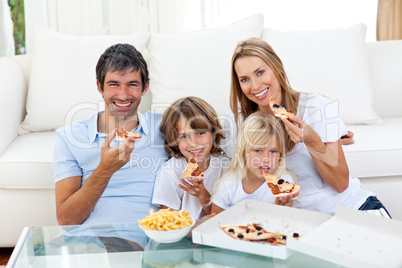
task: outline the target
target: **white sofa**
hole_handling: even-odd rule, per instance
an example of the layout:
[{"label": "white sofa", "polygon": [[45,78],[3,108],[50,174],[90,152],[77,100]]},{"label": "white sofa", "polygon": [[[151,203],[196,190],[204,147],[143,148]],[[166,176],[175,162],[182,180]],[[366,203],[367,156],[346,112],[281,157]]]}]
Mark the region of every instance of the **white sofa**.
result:
[{"label": "white sofa", "polygon": [[[77,77],[89,76],[90,82],[95,86],[94,67],[89,68],[83,63],[87,61],[86,56],[74,61],[79,64],[73,68],[63,65],[70,57],[68,50],[80,50],[80,46],[74,47],[68,42],[80,42],[84,37],[79,38],[43,31],[48,35],[41,38],[60,38],[60,43],[37,41],[36,54],[0,58],[0,98],[4,100],[0,108],[0,120],[2,127],[0,138],[0,210],[2,217],[0,224],[0,247],[10,247],[14,246],[24,226],[56,225],[54,187],[52,161],[54,136],[54,128],[68,122],[67,117],[72,121],[80,119],[64,115],[61,123],[54,118],[71,98],[77,103],[88,103],[83,96],[92,89],[97,97],[96,87],[89,89],[84,82],[78,89],[68,84]],[[287,39],[271,29],[263,29],[262,16],[256,15],[223,28],[189,33],[163,35],[159,34],[145,35],[146,40],[143,51],[149,64],[151,79],[151,90],[143,99],[140,107],[141,111],[163,107],[179,96],[194,95],[201,96],[211,103],[222,116],[228,109],[230,58],[236,43],[251,36],[265,36],[284,60],[291,84],[304,85],[300,81],[300,77],[310,77],[309,68],[297,68],[297,75],[292,75],[292,60],[297,63],[301,60],[292,58],[286,59],[285,46],[279,43]],[[351,110],[361,109],[362,102],[373,99],[372,108],[384,123],[369,124],[348,124],[347,128],[355,133],[355,144],[344,147],[351,174],[360,178],[364,185],[378,195],[395,219],[402,220],[401,202],[402,174],[402,77],[400,73],[402,66],[402,40],[369,43],[365,43],[361,53],[368,61],[367,78],[365,83],[371,85],[365,88],[364,94],[357,98],[350,88],[339,100],[341,112],[343,103],[355,103]],[[308,54],[319,50],[320,42],[307,35],[307,40],[303,34],[302,39],[292,40]],[[353,84],[353,81],[345,81],[348,72],[329,83],[338,88]],[[309,91],[322,77],[307,78],[308,85],[301,86],[303,91]],[[33,119],[36,109],[44,108],[45,116],[39,114],[39,119]],[[340,73],[352,65],[353,59],[344,62],[343,68],[338,69]],[[311,39],[311,51],[302,46],[304,41]],[[41,90],[49,84],[56,93],[47,91],[46,95]],[[320,69],[332,68],[330,58],[327,65],[319,66]],[[82,64],[88,71],[83,74],[77,71]],[[92,53],[96,60],[103,48]],[[86,39],[93,46],[98,40]],[[53,61],[57,62],[57,67],[48,65]],[[91,54],[92,49],[85,51],[86,55]],[[48,53],[50,58],[46,58],[43,53]],[[98,97],[91,102],[98,103]],[[27,113],[33,116],[29,121]],[[268,39],[276,35],[277,39]],[[300,31],[295,38],[300,38]],[[119,41],[113,38],[112,43]],[[335,53],[334,49],[327,53]],[[67,95],[62,94],[67,90]]]}]

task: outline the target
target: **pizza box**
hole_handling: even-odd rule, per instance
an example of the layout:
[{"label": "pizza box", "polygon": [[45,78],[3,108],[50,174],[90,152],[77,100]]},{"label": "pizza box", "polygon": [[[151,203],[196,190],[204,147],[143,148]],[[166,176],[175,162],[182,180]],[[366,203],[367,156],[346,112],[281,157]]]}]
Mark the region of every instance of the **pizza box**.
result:
[{"label": "pizza box", "polygon": [[286,259],[293,253],[286,245],[274,246],[264,242],[254,242],[238,240],[233,238],[224,232],[219,226],[229,224],[259,223],[268,231],[275,233],[281,233],[288,236],[288,242],[293,233],[299,233],[301,237],[313,230],[318,226],[330,219],[332,216],[325,214],[270,204],[253,200],[243,200],[201,224],[192,230],[192,239],[193,243],[222,248],[281,259]]},{"label": "pizza box", "polygon": [[299,252],[349,267],[402,267],[402,222],[385,218],[377,215],[370,214],[365,212],[338,206],[334,217],[317,227],[307,235],[301,239],[288,241],[287,247]]}]

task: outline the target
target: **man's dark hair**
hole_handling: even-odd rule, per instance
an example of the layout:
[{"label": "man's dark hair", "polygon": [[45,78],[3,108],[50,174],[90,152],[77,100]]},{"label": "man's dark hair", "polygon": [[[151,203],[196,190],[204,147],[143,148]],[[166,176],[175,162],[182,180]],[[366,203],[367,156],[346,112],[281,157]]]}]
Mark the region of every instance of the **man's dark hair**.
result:
[{"label": "man's dark hair", "polygon": [[96,78],[100,85],[102,93],[104,89],[104,83],[105,77],[107,72],[113,72],[117,71],[126,72],[131,72],[140,70],[143,88],[142,89],[143,91],[149,80],[149,76],[146,62],[143,57],[141,53],[136,50],[135,47],[129,44],[116,44],[104,50],[106,51],[101,55],[96,67]]}]

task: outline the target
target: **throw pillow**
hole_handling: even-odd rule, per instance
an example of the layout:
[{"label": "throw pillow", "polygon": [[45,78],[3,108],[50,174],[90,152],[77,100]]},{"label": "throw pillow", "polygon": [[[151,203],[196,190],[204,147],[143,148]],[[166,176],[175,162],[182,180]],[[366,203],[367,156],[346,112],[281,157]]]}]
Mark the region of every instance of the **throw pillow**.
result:
[{"label": "throw pillow", "polygon": [[150,74],[150,89],[152,93],[152,109],[158,112],[162,111],[173,102],[181,97],[196,96],[205,100],[214,107],[219,115],[226,115],[230,110],[229,101],[230,91],[231,57],[238,42],[251,37],[260,37],[263,26],[263,17],[260,13],[220,28],[172,34],[151,33],[147,48],[152,59],[149,66]]},{"label": "throw pillow", "polygon": [[372,107],[373,103],[370,81],[368,59],[365,40],[366,24],[358,24],[345,28],[310,31],[299,31],[287,32],[264,28],[262,38],[271,45],[282,61],[288,76],[291,85],[295,90],[321,94],[338,102],[340,114],[346,124],[378,124],[383,122],[374,111]]},{"label": "throw pillow", "polygon": [[124,36],[94,36],[80,37],[59,33],[44,27],[36,26],[34,30],[34,37],[32,67],[30,77],[30,82],[26,104],[27,114],[20,126],[20,133],[52,130],[65,125],[88,117],[99,109],[104,110],[102,98],[96,87],[96,79],[95,68],[100,55],[110,46],[117,43],[129,43],[135,46],[140,52],[144,49],[149,38],[149,33],[140,33]]}]

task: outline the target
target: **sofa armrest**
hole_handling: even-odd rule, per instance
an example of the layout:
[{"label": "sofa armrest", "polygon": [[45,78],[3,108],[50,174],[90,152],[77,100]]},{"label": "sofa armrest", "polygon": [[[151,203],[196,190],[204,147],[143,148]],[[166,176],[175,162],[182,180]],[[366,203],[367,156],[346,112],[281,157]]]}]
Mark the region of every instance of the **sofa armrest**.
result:
[{"label": "sofa armrest", "polygon": [[0,106],[0,121],[3,127],[0,136],[0,156],[18,135],[19,126],[25,116],[26,112],[25,106],[27,93],[27,89],[26,74],[19,63],[26,63],[25,56],[13,56],[9,57],[0,57],[0,98],[3,102]]}]

